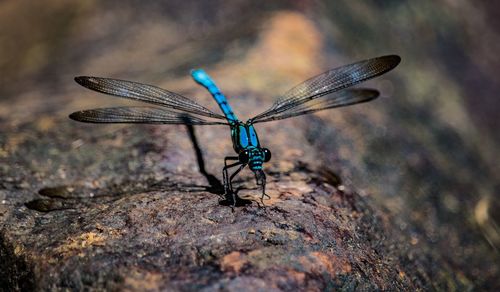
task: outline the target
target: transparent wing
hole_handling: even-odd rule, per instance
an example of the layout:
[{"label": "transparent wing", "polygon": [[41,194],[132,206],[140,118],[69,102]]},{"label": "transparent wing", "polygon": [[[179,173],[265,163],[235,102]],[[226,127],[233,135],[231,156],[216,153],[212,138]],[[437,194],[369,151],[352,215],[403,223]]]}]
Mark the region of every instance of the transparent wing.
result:
[{"label": "transparent wing", "polygon": [[223,115],[217,114],[193,101],[181,95],[155,86],[134,82],[107,78],[95,77],[82,76],[74,78],[78,84],[95,91],[111,95],[145,102],[181,111],[203,116],[221,119],[226,119]]},{"label": "transparent wing", "polygon": [[348,89],[315,99],[310,100],[289,110],[279,113],[254,121],[254,123],[271,121],[289,118],[328,109],[361,103],[373,100],[379,96],[379,92],[377,90],[369,89]]},{"label": "transparent wing", "polygon": [[[358,62],[330,70],[308,80],[294,87],[277,100],[269,109],[251,119],[254,122],[266,121],[275,116],[279,116],[288,111],[293,111],[293,109],[307,102],[337,91],[347,88],[364,81],[380,75],[393,69],[399,64],[401,58],[396,55],[388,55]],[[348,102],[346,105],[353,104]],[[343,105],[337,104],[336,107]]]},{"label": "transparent wing", "polygon": [[227,123],[218,121],[212,121],[186,113],[181,113],[165,109],[143,106],[141,107],[119,107],[85,110],[72,113],[69,117],[74,120],[81,122],[94,123],[132,123],[155,124],[178,124],[201,125],[227,125]]}]

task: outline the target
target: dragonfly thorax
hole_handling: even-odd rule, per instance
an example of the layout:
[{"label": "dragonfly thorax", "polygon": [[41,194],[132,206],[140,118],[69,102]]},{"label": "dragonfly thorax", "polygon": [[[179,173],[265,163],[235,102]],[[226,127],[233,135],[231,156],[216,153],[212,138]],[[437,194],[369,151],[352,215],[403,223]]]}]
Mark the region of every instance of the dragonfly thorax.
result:
[{"label": "dragonfly thorax", "polygon": [[260,148],[259,140],[257,134],[253,125],[248,123],[239,122],[231,125],[231,136],[235,152],[239,154],[240,152],[249,148]]},{"label": "dragonfly thorax", "polygon": [[261,147],[257,134],[254,127],[251,123],[247,123],[239,122],[231,126],[231,135],[233,143],[233,147],[236,152],[239,156],[239,161],[243,164],[248,164],[249,168],[253,171],[262,169],[262,164],[270,160],[271,156],[271,152],[266,148]]}]

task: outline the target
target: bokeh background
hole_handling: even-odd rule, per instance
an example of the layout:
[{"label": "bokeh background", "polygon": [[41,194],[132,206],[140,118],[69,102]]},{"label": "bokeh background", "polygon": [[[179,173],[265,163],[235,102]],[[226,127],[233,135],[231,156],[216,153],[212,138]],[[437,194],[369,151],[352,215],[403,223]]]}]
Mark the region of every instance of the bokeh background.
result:
[{"label": "bokeh background", "polygon": [[[277,155],[271,169],[284,171],[297,159],[335,173],[346,186],[360,193],[403,233],[410,245],[408,258],[419,263],[418,279],[436,289],[499,288],[499,221],[500,161],[498,154],[500,140],[499,117],[500,27],[500,4],[490,1],[237,1],[35,1],[20,0],[0,2],[0,162],[4,222],[8,222],[9,206],[23,203],[42,187],[88,181],[103,185],[109,171],[122,178],[132,175],[159,176],[196,169],[192,153],[184,154],[182,146],[187,140],[164,127],[98,126],[80,125],[66,118],[69,113],[80,109],[132,103],[89,92],[72,81],[75,75],[91,75],[136,81],[156,85],[191,96],[208,107],[217,110],[209,96],[197,87],[188,77],[189,69],[204,67],[231,98],[235,112],[246,118],[265,109],[277,96],[302,80],[333,67],[385,54],[399,54],[403,62],[392,72],[367,84],[381,90],[382,98],[364,106],[319,113],[314,116],[260,126],[260,136]],[[232,153],[225,128],[199,134],[209,170],[218,175],[223,153]],[[160,164],[146,155],[150,149],[165,147],[162,143],[139,142],[142,129],[148,129],[156,139],[165,131],[173,149]],[[107,134],[127,130],[119,142]],[[138,152],[124,151],[135,143],[141,143]]]}]

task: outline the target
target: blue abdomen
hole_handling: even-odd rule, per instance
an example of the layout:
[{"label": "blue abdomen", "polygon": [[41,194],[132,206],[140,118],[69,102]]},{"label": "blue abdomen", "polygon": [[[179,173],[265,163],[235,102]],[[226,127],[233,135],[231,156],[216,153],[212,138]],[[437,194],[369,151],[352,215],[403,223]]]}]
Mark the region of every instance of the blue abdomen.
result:
[{"label": "blue abdomen", "polygon": [[196,69],[191,71],[192,78],[198,83],[206,88],[211,94],[218,104],[222,111],[225,116],[230,123],[237,122],[238,120],[229,104],[228,103],[226,97],[221,93],[219,89],[214,82],[210,77],[204,70],[200,69]]}]

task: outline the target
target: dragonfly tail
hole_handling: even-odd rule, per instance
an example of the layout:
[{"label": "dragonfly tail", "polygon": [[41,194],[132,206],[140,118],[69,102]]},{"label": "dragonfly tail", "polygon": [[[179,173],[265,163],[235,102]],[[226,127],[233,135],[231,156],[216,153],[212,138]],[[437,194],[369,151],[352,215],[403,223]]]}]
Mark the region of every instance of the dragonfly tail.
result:
[{"label": "dragonfly tail", "polygon": [[226,97],[222,94],[220,90],[215,83],[205,71],[201,69],[196,69],[191,71],[191,75],[194,80],[201,85],[207,89],[211,94],[221,109],[225,116],[227,120],[231,123],[236,123],[238,120],[231,107],[228,103]]}]

